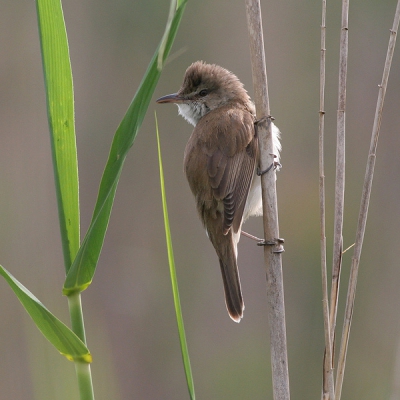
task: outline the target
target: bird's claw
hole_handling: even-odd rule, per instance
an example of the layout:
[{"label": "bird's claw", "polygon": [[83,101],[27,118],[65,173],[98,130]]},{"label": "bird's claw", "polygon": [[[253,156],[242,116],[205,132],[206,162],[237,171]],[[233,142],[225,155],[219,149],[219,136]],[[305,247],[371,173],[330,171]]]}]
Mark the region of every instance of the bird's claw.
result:
[{"label": "bird's claw", "polygon": [[263,122],[268,122],[273,121],[276,119],[270,115],[262,117],[254,122],[255,125],[257,125]]},{"label": "bird's claw", "polygon": [[257,243],[258,246],[277,246],[277,249],[272,252],[276,253],[281,253],[285,251],[282,244],[284,243],[284,239],[282,238],[276,238],[273,240],[262,240]]},{"label": "bird's claw", "polygon": [[[268,172],[273,168],[274,170],[282,168],[282,166],[280,162],[278,161],[274,161],[268,168],[262,171],[258,166],[256,172],[258,176],[262,176],[264,174]],[[278,156],[274,155],[273,155],[275,159]]]},{"label": "bird's claw", "polygon": [[259,167],[258,166],[256,172],[258,176],[262,176],[264,174],[268,172],[274,167],[274,163],[272,163],[267,169],[263,170],[259,169],[261,168]]}]

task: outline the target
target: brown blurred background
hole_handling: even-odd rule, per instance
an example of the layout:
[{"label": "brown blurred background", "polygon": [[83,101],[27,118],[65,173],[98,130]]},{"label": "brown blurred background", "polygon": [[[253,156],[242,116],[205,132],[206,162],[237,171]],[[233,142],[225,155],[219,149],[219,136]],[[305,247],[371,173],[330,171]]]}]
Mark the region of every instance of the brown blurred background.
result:
[{"label": "brown blurred background", "polygon": [[[178,339],[167,260],[162,217],[156,149],[154,110],[159,121],[171,226],[189,349],[198,399],[261,399],[272,398],[267,314],[262,250],[243,237],[239,247],[239,263],[246,307],[244,320],[238,325],[229,320],[224,304],[222,284],[217,259],[196,215],[194,203],[182,170],[183,151],[192,128],[179,116],[175,106],[159,106],[153,101],[122,173],[109,228],[93,284],[82,294],[88,342],[94,358],[92,369],[97,400],[157,399],[188,399]],[[318,180],[318,115],[319,105],[320,1],[263,0],[262,5],[272,115],[282,132],[282,169],[277,179],[281,235],[286,241],[283,258],[291,388],[293,399],[316,399],[320,397],[323,336],[319,243]],[[64,275],[57,215],[35,6],[33,1],[2,0],[0,7],[0,262],[63,320],[69,324],[67,301],[61,294]],[[79,162],[82,236],[88,227],[112,137],[139,84],[163,32],[169,6],[167,1],[73,0],[63,2],[69,39],[76,97],[76,125]],[[383,118],[367,231],[363,251],[342,399],[389,399],[400,332],[399,248],[400,142],[400,52],[397,48],[390,78]],[[396,1],[353,0],[350,7],[346,179],[344,247],[354,243],[356,222],[375,107]],[[5,282],[0,280],[0,400],[62,400],[78,398],[73,364],[58,354],[41,336]],[[237,74],[252,95],[252,86],[244,1],[189,1],[172,53],[176,55],[164,69],[154,98],[178,90],[187,65],[198,59],[222,65]],[[338,49],[340,30],[340,2],[328,3],[327,38],[326,155],[328,261],[331,265],[337,94]],[[339,324],[341,326],[351,250],[344,256]],[[253,219],[246,224],[246,231],[262,236],[262,219]]]}]

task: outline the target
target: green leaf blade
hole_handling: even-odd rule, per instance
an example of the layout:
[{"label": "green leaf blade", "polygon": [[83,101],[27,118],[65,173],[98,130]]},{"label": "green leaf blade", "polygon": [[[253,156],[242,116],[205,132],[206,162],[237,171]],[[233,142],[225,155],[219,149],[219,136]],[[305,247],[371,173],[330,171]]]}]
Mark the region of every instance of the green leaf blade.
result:
[{"label": "green leaf blade", "polygon": [[46,94],[47,108],[56,191],[65,268],[67,273],[78,251],[80,244],[80,237],[79,226],[80,222],[79,209],[78,169],[75,130],[73,85],[66,29],[60,0],[36,0],[41,51]]},{"label": "green leaf blade", "polygon": [[88,363],[92,362],[92,357],[89,351],[85,345],[74,332],[52,314],[35,296],[12,275],[5,268],[0,265],[0,273],[9,285],[38,328],[48,341],[64,356],[71,361],[76,361]]},{"label": "green leaf blade", "polygon": [[157,140],[158,156],[160,176],[161,195],[165,230],[167,249],[171,281],[176,317],[181,348],[182,357],[186,378],[189,393],[191,400],[195,400],[195,396],[194,383],[192,374],[190,361],[183,319],[179,293],[172,243],[166,197],[164,180],[164,176],[158,127],[157,118],[156,120],[156,128]]},{"label": "green leaf blade", "polygon": [[159,66],[159,54],[161,45],[163,44],[162,65],[165,61],[171,48],[187,1],[183,0],[172,17],[172,20],[167,23],[166,33],[152,59],[141,83],[129,107],[116,132],[112,143],[107,163],[100,184],[98,196],[91,223],[73,264],[68,273],[64,286],[63,292],[66,296],[86,289],[92,281],[104,241],[105,236],[108,225],[118,183],[124,162],[140,128],[161,73]]}]

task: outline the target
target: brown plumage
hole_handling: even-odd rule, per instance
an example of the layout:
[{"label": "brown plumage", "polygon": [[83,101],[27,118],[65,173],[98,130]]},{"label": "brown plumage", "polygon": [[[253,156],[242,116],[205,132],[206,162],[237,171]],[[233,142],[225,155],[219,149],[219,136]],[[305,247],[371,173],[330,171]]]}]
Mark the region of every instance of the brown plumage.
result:
[{"label": "brown plumage", "polygon": [[[243,315],[244,306],[237,263],[237,246],[240,236],[242,223],[249,215],[259,215],[261,211],[261,193],[259,177],[253,179],[258,157],[258,142],[254,125],[255,117],[254,106],[242,84],[235,75],[223,68],[198,61],[194,63],[187,69],[181,89],[177,93],[165,96],[156,101],[160,103],[172,102],[178,105],[180,114],[195,126],[185,149],[184,168],[190,187],[195,197],[198,213],[218,256],[224,285],[226,303],[229,314],[234,321],[239,322]],[[278,139],[279,132],[276,128],[274,134],[277,156],[280,148]]]}]

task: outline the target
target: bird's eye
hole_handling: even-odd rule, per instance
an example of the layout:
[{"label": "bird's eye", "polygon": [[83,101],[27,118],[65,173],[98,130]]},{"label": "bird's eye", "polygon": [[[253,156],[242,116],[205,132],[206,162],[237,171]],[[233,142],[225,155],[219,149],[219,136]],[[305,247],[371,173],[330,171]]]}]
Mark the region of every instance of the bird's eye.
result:
[{"label": "bird's eye", "polygon": [[207,95],[208,94],[208,90],[207,89],[203,89],[199,92],[199,96],[203,97]]}]

